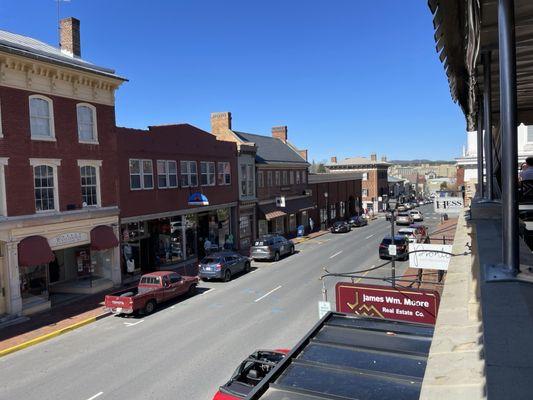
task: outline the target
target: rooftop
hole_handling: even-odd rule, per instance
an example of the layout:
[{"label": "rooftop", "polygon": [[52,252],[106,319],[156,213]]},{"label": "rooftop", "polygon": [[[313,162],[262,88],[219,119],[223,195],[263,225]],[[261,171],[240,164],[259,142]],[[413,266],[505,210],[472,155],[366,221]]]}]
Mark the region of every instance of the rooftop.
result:
[{"label": "rooftop", "polygon": [[84,71],[123,80],[127,80],[115,74],[114,70],[93,64],[81,58],[73,56],[63,53],[60,49],[33,38],[17,34],[2,30],[0,30],[0,52],[5,52],[42,61],[65,66]]},{"label": "rooftop", "polygon": [[386,161],[382,161],[377,159],[373,161],[371,158],[363,157],[352,157],[350,158],[346,158],[342,160],[335,162],[329,162],[325,164],[327,167],[334,166],[341,166],[362,165],[371,165],[390,166],[391,164]]}]

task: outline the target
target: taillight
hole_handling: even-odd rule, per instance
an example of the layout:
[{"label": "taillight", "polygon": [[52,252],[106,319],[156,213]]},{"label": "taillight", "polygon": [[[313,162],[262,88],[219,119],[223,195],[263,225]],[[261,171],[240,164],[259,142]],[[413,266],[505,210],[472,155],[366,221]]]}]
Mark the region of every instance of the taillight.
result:
[{"label": "taillight", "polygon": [[220,271],[222,267],[222,265],[221,264],[217,264],[215,267],[216,271]]}]

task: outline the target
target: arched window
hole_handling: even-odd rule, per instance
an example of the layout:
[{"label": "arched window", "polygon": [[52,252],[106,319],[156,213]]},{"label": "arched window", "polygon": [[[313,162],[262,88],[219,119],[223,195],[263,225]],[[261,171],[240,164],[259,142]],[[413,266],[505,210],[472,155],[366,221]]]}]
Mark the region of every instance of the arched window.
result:
[{"label": "arched window", "polygon": [[82,103],[77,105],[77,113],[78,131],[79,141],[83,143],[97,143],[98,141],[96,123],[96,111],[95,107],[89,104]]},{"label": "arched window", "polygon": [[52,99],[39,95],[33,95],[29,97],[30,119],[30,124],[31,138],[37,140],[54,140],[55,136],[54,130],[53,107]]}]

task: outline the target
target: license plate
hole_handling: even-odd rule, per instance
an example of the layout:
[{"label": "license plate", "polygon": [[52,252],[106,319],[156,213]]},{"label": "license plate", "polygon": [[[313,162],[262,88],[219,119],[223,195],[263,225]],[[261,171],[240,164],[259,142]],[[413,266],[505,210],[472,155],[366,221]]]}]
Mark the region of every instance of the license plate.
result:
[{"label": "license plate", "polygon": [[211,271],[213,269],[210,267],[205,267],[204,269],[207,271]]}]

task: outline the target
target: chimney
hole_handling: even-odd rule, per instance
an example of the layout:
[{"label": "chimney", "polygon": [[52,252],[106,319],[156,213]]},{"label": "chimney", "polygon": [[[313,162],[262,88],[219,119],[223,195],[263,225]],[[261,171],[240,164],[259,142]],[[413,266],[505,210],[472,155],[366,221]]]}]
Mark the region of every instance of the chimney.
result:
[{"label": "chimney", "polygon": [[330,160],[332,164],[333,163],[337,163],[337,158],[336,156],[332,156]]},{"label": "chimney", "polygon": [[287,132],[287,126],[278,126],[272,128],[272,137],[277,138],[283,141],[284,143],[287,142],[287,137],[288,139]]},{"label": "chimney", "polygon": [[211,133],[216,135],[224,132],[231,129],[231,112],[216,112],[211,114]]},{"label": "chimney", "polygon": [[387,157],[386,156],[382,156],[381,159],[382,162],[387,162]]},{"label": "chimney", "polygon": [[375,161],[373,162],[377,161],[377,157],[376,153],[372,153],[370,157],[371,161]]},{"label": "chimney", "polygon": [[80,32],[80,21],[77,19],[72,17],[60,19],[60,48],[62,52],[70,56],[77,57],[81,57]]},{"label": "chimney", "polygon": [[308,160],[308,150],[298,150],[299,155],[306,161]]}]

